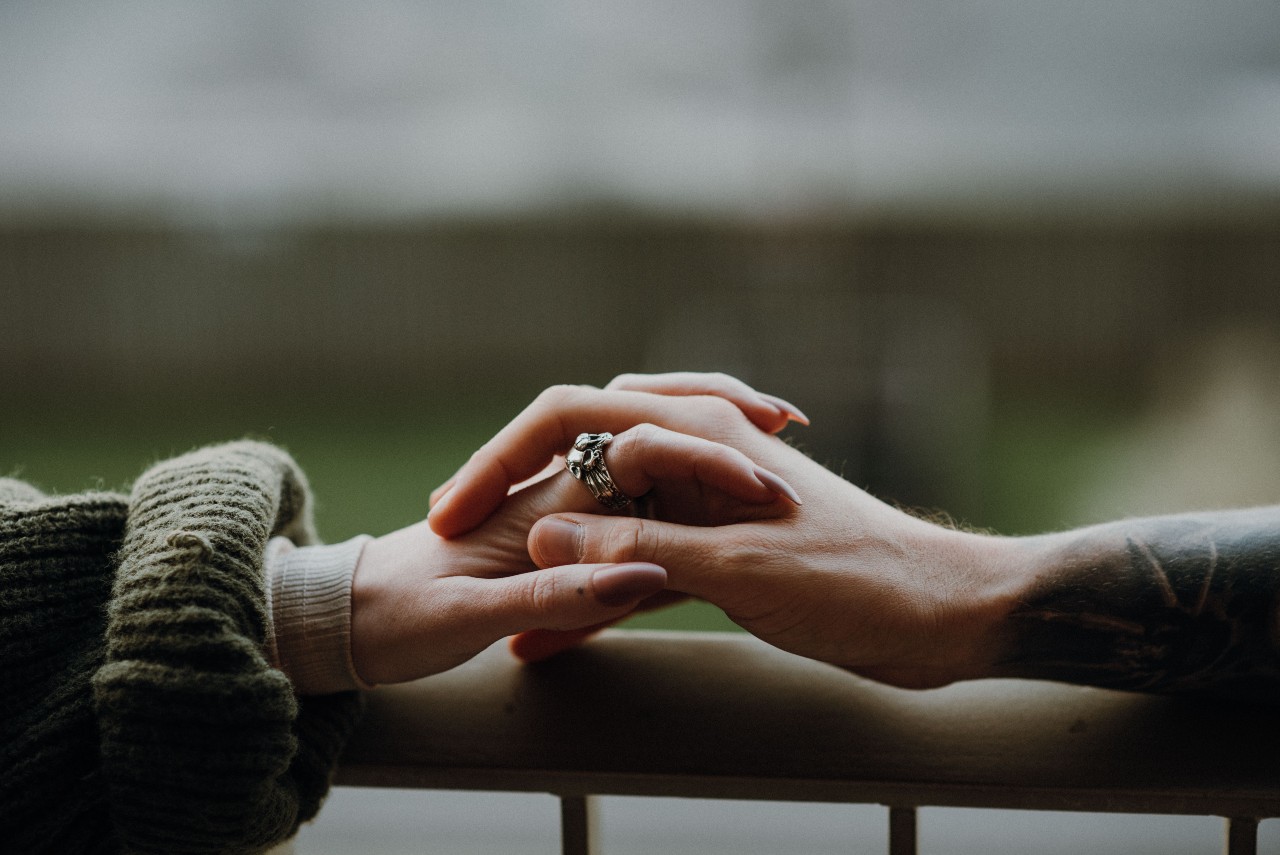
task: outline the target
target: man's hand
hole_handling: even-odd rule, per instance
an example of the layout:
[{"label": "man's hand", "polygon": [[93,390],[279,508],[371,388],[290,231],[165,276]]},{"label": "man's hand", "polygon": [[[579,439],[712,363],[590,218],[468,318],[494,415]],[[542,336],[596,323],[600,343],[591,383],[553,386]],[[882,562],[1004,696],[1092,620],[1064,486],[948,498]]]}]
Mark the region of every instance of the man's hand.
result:
[{"label": "man's hand", "polygon": [[540,521],[529,536],[529,552],[542,568],[579,562],[642,561],[666,568],[669,588],[712,602],[746,630],[781,648],[896,685],[927,688],[986,673],[995,655],[1000,622],[1013,606],[1018,587],[1000,539],[940,528],[887,506],[772,437],[757,436],[740,446],[750,457],[783,474],[805,499],[803,506],[777,504],[766,518],[744,507],[739,522],[711,527],[688,526],[655,520],[560,513]]}]

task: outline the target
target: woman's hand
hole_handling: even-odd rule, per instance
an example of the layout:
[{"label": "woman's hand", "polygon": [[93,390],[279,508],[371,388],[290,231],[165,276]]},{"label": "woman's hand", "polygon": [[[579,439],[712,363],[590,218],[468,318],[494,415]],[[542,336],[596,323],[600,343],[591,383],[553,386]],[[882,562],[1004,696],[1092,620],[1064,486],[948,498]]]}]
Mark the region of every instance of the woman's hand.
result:
[{"label": "woman's hand", "polygon": [[[446,541],[423,522],[371,542],[365,547],[353,581],[352,655],[357,674],[368,683],[397,682],[436,673],[460,664],[502,637],[528,629],[570,630],[615,620],[629,613],[640,601],[663,590],[667,579],[664,569],[645,562],[560,562],[566,565],[538,572],[527,552],[528,531],[539,518],[556,511],[601,509],[590,492],[564,469],[507,497],[505,485],[497,512],[466,533]],[[791,488],[734,449],[644,423],[617,434],[606,454],[609,469],[620,489],[632,496],[652,495],[656,501],[673,493],[695,489],[704,505],[730,508],[768,508]],[[645,396],[653,401],[627,401],[625,414],[639,419],[658,396]],[[574,439],[571,435],[562,447],[548,446],[555,451],[565,451]]]}]

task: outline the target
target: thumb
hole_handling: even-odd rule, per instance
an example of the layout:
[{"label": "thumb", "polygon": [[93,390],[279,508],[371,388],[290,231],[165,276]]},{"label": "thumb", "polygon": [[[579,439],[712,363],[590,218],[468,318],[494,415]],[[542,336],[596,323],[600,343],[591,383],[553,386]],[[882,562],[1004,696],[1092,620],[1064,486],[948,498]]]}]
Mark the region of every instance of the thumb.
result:
[{"label": "thumb", "polygon": [[[591,626],[570,630],[551,630],[537,629],[525,631],[511,637],[509,641],[509,649],[516,658],[526,663],[539,662],[576,647],[619,621],[610,621]],[[663,608],[687,600],[686,595],[672,590],[664,590],[642,601],[620,621],[641,613]]]},{"label": "thumb", "polygon": [[481,610],[488,612],[494,636],[501,637],[532,629],[575,630],[613,621],[625,616],[641,601],[665,589],[668,575],[663,568],[650,563],[627,562],[603,564],[571,564],[484,582],[489,605]]},{"label": "thumb", "polygon": [[557,514],[540,519],[530,531],[527,542],[530,556],[539,567],[548,567],[576,562],[646,562],[664,567],[670,576],[669,588],[700,597],[722,566],[728,546],[723,529],[687,526],[633,517],[621,517],[580,514]]}]

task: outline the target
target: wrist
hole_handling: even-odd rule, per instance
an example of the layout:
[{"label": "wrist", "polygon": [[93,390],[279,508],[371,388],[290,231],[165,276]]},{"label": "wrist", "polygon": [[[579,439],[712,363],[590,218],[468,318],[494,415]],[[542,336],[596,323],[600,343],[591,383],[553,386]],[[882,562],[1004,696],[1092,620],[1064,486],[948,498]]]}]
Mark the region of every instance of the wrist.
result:
[{"label": "wrist", "polygon": [[397,532],[371,540],[362,551],[354,572],[351,600],[351,645],[352,667],[361,680],[373,685],[397,681],[390,669],[392,662],[390,639],[400,623],[395,605],[402,593],[395,590],[402,550],[397,548],[401,533]]},{"label": "wrist", "polygon": [[941,643],[948,652],[938,659],[945,664],[939,675],[938,684],[996,676],[1007,642],[1006,624],[1009,615],[1024,598],[1032,577],[1034,546],[1026,539],[935,528],[930,546],[940,557],[946,583],[938,585],[937,622]]},{"label": "wrist", "polygon": [[272,619],[272,631],[268,640],[268,654],[273,665],[286,673],[298,694],[325,694],[365,687],[353,669],[350,646],[352,575],[368,537],[361,536],[340,544],[295,548],[281,537],[273,540],[266,557],[268,568],[268,598]]},{"label": "wrist", "polygon": [[365,547],[356,566],[352,587],[351,645],[353,669],[361,680],[373,685],[394,683],[417,678],[442,669],[432,667],[433,657],[440,647],[438,632],[443,614],[447,613],[448,606],[435,589],[436,569],[447,563],[440,551],[440,539],[430,531],[425,522],[421,522],[371,540]]}]

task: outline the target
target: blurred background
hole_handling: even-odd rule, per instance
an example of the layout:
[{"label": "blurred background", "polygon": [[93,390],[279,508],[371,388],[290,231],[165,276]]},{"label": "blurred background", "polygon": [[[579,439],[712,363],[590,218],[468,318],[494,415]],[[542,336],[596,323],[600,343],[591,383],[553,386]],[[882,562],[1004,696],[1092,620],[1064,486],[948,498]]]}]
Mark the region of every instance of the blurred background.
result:
[{"label": "blurred background", "polygon": [[[840,0],[660,2],[140,2],[0,3],[0,469],[56,490],[123,486],[151,461],[205,442],[253,435],[286,445],[312,476],[325,539],[388,531],[422,517],[428,492],[549,383],[604,383],[620,371],[723,370],[799,404],[814,422],[791,436],[816,458],[882,497],[1008,533],[1030,533],[1126,515],[1280,501],[1280,6],[1269,0],[1071,0],[1046,6],[998,0]],[[298,851],[328,852],[377,812],[344,790]],[[736,821],[661,851],[757,850],[769,837]],[[1183,828],[1151,821],[1136,838],[1097,851],[1198,851]],[[624,816],[609,851],[655,851],[655,802]],[[477,835],[466,810],[463,815],[448,851],[539,852],[527,838]],[[962,851],[964,812],[926,812],[924,851]],[[377,818],[388,853],[419,841],[411,810]],[[715,610],[690,606],[646,625],[728,628]],[[824,828],[780,812],[780,828]]]}]

